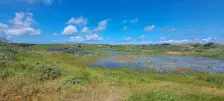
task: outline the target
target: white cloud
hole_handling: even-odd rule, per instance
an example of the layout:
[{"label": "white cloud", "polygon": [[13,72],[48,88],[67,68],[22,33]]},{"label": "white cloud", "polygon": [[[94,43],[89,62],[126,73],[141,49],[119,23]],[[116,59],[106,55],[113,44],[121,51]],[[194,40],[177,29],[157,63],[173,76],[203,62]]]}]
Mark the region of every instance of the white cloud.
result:
[{"label": "white cloud", "polygon": [[127,26],[124,26],[122,30],[125,30],[123,31],[127,30]]},{"label": "white cloud", "polygon": [[6,24],[0,23],[0,29],[7,29],[8,27],[8,25]]},{"label": "white cloud", "polygon": [[123,24],[127,23],[127,20],[123,20],[122,22]]},{"label": "white cloud", "polygon": [[15,13],[15,17],[13,19],[9,20],[13,26],[13,27],[20,28],[24,27],[28,27],[32,26],[35,22],[36,21],[32,18],[33,16],[33,14],[28,12],[29,13],[20,12],[19,13]]},{"label": "white cloud", "polygon": [[65,27],[63,33],[62,31],[62,35],[71,35],[78,32],[77,28],[75,27],[77,26],[69,25]]},{"label": "white cloud", "polygon": [[160,32],[172,32],[176,31],[176,28],[172,28],[164,29],[165,28],[161,29],[160,28]]},{"label": "white cloud", "polygon": [[83,17],[75,18],[73,17],[66,23],[69,24],[81,25],[85,25],[89,22],[87,21],[88,19]]},{"label": "white cloud", "polygon": [[131,37],[127,37],[123,39],[126,41],[129,41],[133,39]]},{"label": "white cloud", "polygon": [[41,30],[40,29],[36,29],[31,26],[37,22],[32,18],[33,16],[33,14],[28,12],[27,13],[21,12],[18,13],[15,13],[15,17],[14,18],[9,20],[12,26],[10,28],[8,25],[0,23],[0,32],[4,34],[6,34],[10,36],[15,36],[30,35],[37,35],[41,34]]},{"label": "white cloud", "polygon": [[152,26],[146,26],[144,29],[145,32],[149,32],[153,30],[155,27],[155,25],[150,25]]},{"label": "white cloud", "polygon": [[176,30],[176,28],[170,28],[169,31],[172,32]]},{"label": "white cloud", "polygon": [[178,44],[182,44],[190,42],[190,40],[186,39],[182,40],[170,40],[164,41],[160,41],[160,43],[171,43]]},{"label": "white cloud", "polygon": [[134,18],[136,19],[130,20],[130,23],[136,23],[140,20],[138,18]]},{"label": "white cloud", "polygon": [[8,25],[6,24],[0,23],[0,34],[5,34],[5,32],[8,28]]},{"label": "white cloud", "polygon": [[88,27],[84,27],[82,30],[83,33],[87,33],[88,31]]},{"label": "white cloud", "polygon": [[34,29],[30,27],[25,27],[23,28],[12,28],[7,30],[6,33],[9,35],[16,36],[29,35],[37,35],[41,34],[41,31],[38,29]]},{"label": "white cloud", "polygon": [[103,38],[98,36],[97,34],[92,34],[94,35],[86,35],[86,40],[102,40]]},{"label": "white cloud", "polygon": [[160,41],[162,41],[166,39],[166,37],[160,37]]},{"label": "white cloud", "polygon": [[6,36],[7,41],[8,40],[11,40],[12,36]]},{"label": "white cloud", "polygon": [[163,39],[165,40],[160,40],[160,43],[167,43],[180,44],[193,43],[203,43],[214,42],[218,40],[216,38],[212,38],[208,37],[210,38],[206,38],[200,39],[202,38],[194,39],[189,39],[175,40],[167,40]]},{"label": "white cloud", "polygon": [[53,0],[18,0],[16,1],[28,3],[29,4],[42,3],[49,5],[50,5],[55,1]]},{"label": "white cloud", "polygon": [[84,38],[80,36],[73,36],[69,38],[69,42],[80,42],[84,41]]},{"label": "white cloud", "polygon": [[56,33],[51,34],[55,36],[58,34]]},{"label": "white cloud", "polygon": [[143,35],[139,37],[140,40],[144,40],[145,39],[145,35]]},{"label": "white cloud", "polygon": [[93,30],[96,32],[101,31],[105,29],[106,29],[106,28],[108,24],[108,20],[102,20],[104,21],[100,21],[98,24],[98,26]]},{"label": "white cloud", "polygon": [[202,39],[202,41],[208,42],[213,40],[213,38],[206,38]]}]

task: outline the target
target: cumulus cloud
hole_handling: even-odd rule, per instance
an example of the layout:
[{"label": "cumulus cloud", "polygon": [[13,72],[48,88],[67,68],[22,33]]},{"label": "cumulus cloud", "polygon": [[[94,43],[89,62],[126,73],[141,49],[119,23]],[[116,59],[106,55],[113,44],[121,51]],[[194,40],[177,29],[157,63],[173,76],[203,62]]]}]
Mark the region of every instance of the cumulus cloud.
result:
[{"label": "cumulus cloud", "polygon": [[102,40],[103,38],[98,36],[98,34],[94,34],[92,35],[86,35],[86,40]]},{"label": "cumulus cloud", "polygon": [[131,37],[127,37],[123,39],[126,41],[129,41],[133,39]]},{"label": "cumulus cloud", "polygon": [[41,34],[41,30],[40,29],[36,29],[31,26],[37,22],[33,19],[33,14],[28,12],[27,13],[21,12],[17,12],[19,13],[15,13],[15,17],[14,18],[9,20],[11,24],[11,26],[9,26],[6,24],[4,24],[0,23],[0,33],[6,34],[10,36],[15,36],[30,35],[37,35]]},{"label": "cumulus cloud", "polygon": [[122,22],[123,24],[127,23],[127,20],[123,20]]},{"label": "cumulus cloud", "polygon": [[124,31],[127,30],[127,26],[124,26],[122,30]]},{"label": "cumulus cloud", "polygon": [[160,43],[167,43],[180,44],[194,43],[206,43],[216,41],[216,38],[212,38],[208,37],[210,38],[205,38],[193,39],[189,39],[175,40],[160,40]]},{"label": "cumulus cloud", "polygon": [[170,28],[169,31],[172,32],[176,30],[176,28]]},{"label": "cumulus cloud", "polygon": [[31,17],[33,17],[33,14],[28,12],[29,13],[20,12],[19,13],[15,13],[15,17],[13,19],[9,20],[13,26],[13,27],[18,28],[29,27],[33,25],[34,23],[35,25],[35,20]]},{"label": "cumulus cloud", "polygon": [[82,27],[82,31],[83,33],[87,33],[88,31],[88,27],[84,27],[83,29]]},{"label": "cumulus cloud", "polygon": [[86,35],[85,37],[83,36],[73,36],[69,37],[68,41],[71,42],[83,42],[93,40],[97,41],[95,40],[100,40],[104,39],[97,34],[93,34],[91,35]]},{"label": "cumulus cloud", "polygon": [[22,28],[12,28],[7,30],[6,33],[9,35],[16,36],[29,35],[37,35],[41,34],[41,32],[38,28],[37,30],[30,27],[24,27]]},{"label": "cumulus cloud", "polygon": [[101,31],[105,29],[106,29],[106,28],[108,24],[108,20],[102,20],[104,21],[100,21],[98,24],[98,26],[93,30],[96,32]]},{"label": "cumulus cloud", "polygon": [[75,27],[77,26],[69,25],[65,27],[63,33],[62,31],[62,35],[71,35],[78,32],[77,28]]},{"label": "cumulus cloud", "polygon": [[141,40],[145,40],[145,35],[143,35],[138,38]]},{"label": "cumulus cloud", "polygon": [[71,36],[73,37],[69,37],[69,42],[81,42],[85,40],[83,37],[79,36]]},{"label": "cumulus cloud", "polygon": [[[47,5],[51,5],[54,1],[55,0],[18,0],[16,1],[28,3],[29,4],[42,3]],[[10,0],[12,1],[14,0]]]},{"label": "cumulus cloud", "polygon": [[6,24],[0,23],[0,29],[7,29],[8,27],[8,25]]},{"label": "cumulus cloud", "polygon": [[160,41],[160,43],[171,43],[178,44],[182,44],[190,42],[190,40],[186,39],[182,39],[184,40],[172,40]]},{"label": "cumulus cloud", "polygon": [[162,41],[166,39],[166,37],[162,36],[164,37],[160,37],[160,41]]},{"label": "cumulus cloud", "polygon": [[160,29],[160,32],[172,32],[176,31],[176,28],[171,28],[167,29]]},{"label": "cumulus cloud", "polygon": [[202,39],[202,41],[209,42],[215,39],[208,37],[210,38],[206,38]]},{"label": "cumulus cloud", "polygon": [[66,23],[69,24],[82,25],[86,25],[88,23],[88,19],[83,17],[73,18],[75,17],[73,17]]},{"label": "cumulus cloud", "polygon": [[55,36],[58,34],[56,33],[51,34]]},{"label": "cumulus cloud", "polygon": [[12,36],[6,36],[7,41],[8,40],[11,40]]},{"label": "cumulus cloud", "polygon": [[6,24],[0,23],[0,34],[5,34],[5,32],[8,28],[8,25]]},{"label": "cumulus cloud", "polygon": [[143,30],[146,32],[151,32],[155,27],[155,25],[150,25],[152,26],[146,26]]},{"label": "cumulus cloud", "polygon": [[140,20],[138,18],[134,18],[136,19],[130,20],[130,23],[136,23]]}]

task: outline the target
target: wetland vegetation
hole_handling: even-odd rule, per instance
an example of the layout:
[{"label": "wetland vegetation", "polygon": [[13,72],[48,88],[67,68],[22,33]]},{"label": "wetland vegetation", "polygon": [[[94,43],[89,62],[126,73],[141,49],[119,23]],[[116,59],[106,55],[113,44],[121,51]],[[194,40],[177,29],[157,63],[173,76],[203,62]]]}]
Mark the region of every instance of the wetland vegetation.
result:
[{"label": "wetland vegetation", "polygon": [[0,46],[0,100],[3,101],[158,101],[224,101],[224,59],[224,46],[219,44],[212,43],[202,44],[187,44],[179,45],[163,44],[141,45],[119,45],[97,44],[69,44],[65,45],[61,44],[23,44],[9,43],[5,40],[1,39]]}]

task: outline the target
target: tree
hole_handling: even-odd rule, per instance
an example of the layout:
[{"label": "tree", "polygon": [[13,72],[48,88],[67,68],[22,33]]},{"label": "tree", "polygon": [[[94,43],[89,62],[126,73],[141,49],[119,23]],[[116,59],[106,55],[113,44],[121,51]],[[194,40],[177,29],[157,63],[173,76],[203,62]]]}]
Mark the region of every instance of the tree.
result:
[{"label": "tree", "polygon": [[215,48],[215,43],[210,42],[206,44],[204,44],[204,48],[207,49],[211,48]]}]

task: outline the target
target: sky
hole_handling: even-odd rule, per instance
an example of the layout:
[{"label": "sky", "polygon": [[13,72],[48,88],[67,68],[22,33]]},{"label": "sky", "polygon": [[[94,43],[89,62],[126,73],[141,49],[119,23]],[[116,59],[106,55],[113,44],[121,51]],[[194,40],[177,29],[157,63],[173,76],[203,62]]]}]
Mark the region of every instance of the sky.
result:
[{"label": "sky", "polygon": [[4,37],[13,42],[24,43],[37,43],[41,44],[62,43],[88,43],[111,44],[140,44],[163,43],[174,43],[178,44],[189,43],[201,43],[214,42],[224,44],[224,0],[0,0],[0,37]]}]

